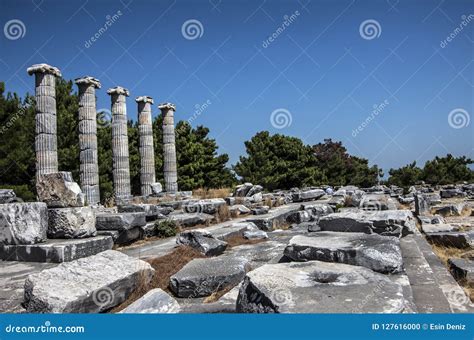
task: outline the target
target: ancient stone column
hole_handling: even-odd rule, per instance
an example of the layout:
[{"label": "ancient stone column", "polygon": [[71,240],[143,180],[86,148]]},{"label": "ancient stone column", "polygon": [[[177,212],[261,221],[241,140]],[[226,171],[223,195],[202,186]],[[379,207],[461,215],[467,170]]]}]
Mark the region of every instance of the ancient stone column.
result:
[{"label": "ancient stone column", "polygon": [[164,161],[164,174],[165,188],[166,192],[174,193],[178,191],[177,180],[177,170],[176,157],[175,140],[174,117],[174,113],[176,109],[174,104],[168,103],[159,104],[159,108],[163,115],[163,139]]},{"label": "ancient stone column", "polygon": [[55,86],[55,77],[62,77],[58,68],[45,64],[36,64],[26,69],[29,75],[35,74],[36,119],[35,138],[36,166],[36,176],[43,174],[58,172],[57,141],[56,95]]},{"label": "ancient stone column", "polygon": [[139,134],[140,138],[139,149],[141,161],[140,181],[141,185],[141,193],[144,197],[152,193],[151,185],[155,182],[155,167],[154,152],[153,137],[152,124],[151,105],[154,103],[152,98],[147,96],[141,96],[136,98],[136,102],[138,103],[138,112]]},{"label": "ancient stone column", "polygon": [[129,162],[128,135],[127,130],[126,97],[130,95],[127,89],[118,86],[108,90],[107,92],[111,97],[112,129],[112,142],[113,164],[113,176],[115,197],[119,199],[122,198],[127,198],[131,196],[130,185]]},{"label": "ancient stone column", "polygon": [[79,135],[80,157],[80,182],[82,190],[89,205],[97,205],[100,201],[98,161],[97,142],[97,126],[96,99],[95,92],[96,88],[102,88],[99,80],[89,76],[75,79],[75,83],[79,86]]}]

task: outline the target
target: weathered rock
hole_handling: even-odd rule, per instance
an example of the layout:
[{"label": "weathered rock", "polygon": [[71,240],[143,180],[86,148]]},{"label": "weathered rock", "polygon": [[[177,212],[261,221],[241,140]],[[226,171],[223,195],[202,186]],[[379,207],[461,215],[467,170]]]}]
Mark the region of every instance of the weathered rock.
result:
[{"label": "weathered rock", "polygon": [[168,215],[174,209],[167,207],[161,207],[157,205],[151,204],[128,204],[126,205],[120,205],[117,207],[119,213],[126,212],[140,212],[145,213],[145,217],[147,221],[151,221],[162,218],[165,218],[165,215]]},{"label": "weathered rock", "polygon": [[133,228],[142,226],[146,225],[146,217],[145,213],[136,212],[138,213],[97,213],[96,218],[96,230],[118,230],[120,231],[125,230],[129,230]]},{"label": "weathered rock", "polygon": [[409,204],[414,202],[415,200],[414,196],[400,196],[399,198],[399,202],[402,204]]},{"label": "weathered rock", "polygon": [[432,206],[436,204],[440,204],[441,202],[441,197],[438,193],[430,192],[426,192],[422,194],[422,195],[426,201],[428,205],[428,206]]},{"label": "weathered rock", "polygon": [[262,239],[266,239],[268,238],[268,234],[266,232],[257,229],[257,230],[246,231],[243,233],[243,237],[246,239],[253,240]]},{"label": "weathered rock", "polygon": [[314,218],[310,211],[304,210],[300,210],[302,211],[296,211],[287,217],[288,222],[300,224],[304,222],[308,222],[313,220]]},{"label": "weathered rock", "polygon": [[431,242],[435,244],[440,245],[447,247],[464,248],[469,248],[473,245],[474,232],[465,232],[467,233],[459,232],[437,232],[433,233],[426,233],[426,238]]},{"label": "weathered rock", "polygon": [[104,251],[112,249],[113,245],[113,240],[110,236],[102,235],[80,239],[48,239],[43,243],[28,245],[8,245],[0,246],[0,259],[10,261],[59,263],[69,262],[77,259],[94,255]]},{"label": "weathered rock", "polygon": [[371,211],[388,210],[396,210],[397,207],[393,199],[384,194],[366,194],[361,200],[359,204],[360,209],[365,210]]},{"label": "weathered rock", "polygon": [[300,228],[308,230],[308,232],[318,232],[322,229],[319,226],[319,217],[318,220],[315,221],[305,222],[298,225],[298,228]]},{"label": "weathered rock", "polygon": [[418,215],[417,217],[422,225],[431,224],[445,224],[445,221],[443,217],[441,216],[426,216]]},{"label": "weathered rock", "polygon": [[423,215],[429,212],[429,204],[423,195],[417,194],[414,195],[415,209],[415,214],[418,215]]},{"label": "weathered rock", "polygon": [[85,200],[84,195],[78,184],[74,181],[70,172],[58,172],[56,173],[42,174],[37,176],[36,186],[38,198],[42,202],[46,203],[48,207],[52,208],[71,207],[80,207],[84,206]]},{"label": "weathered rock", "polygon": [[[261,193],[263,191],[263,187],[259,185],[253,185],[247,193],[246,196],[249,197],[255,196],[257,194]],[[261,195],[260,197],[262,197]]]},{"label": "weathered rock", "polygon": [[422,224],[422,228],[423,232],[427,233],[446,232],[458,231],[460,229],[459,228],[450,224]]},{"label": "weathered rock", "polygon": [[474,283],[474,260],[464,259],[450,258],[448,262],[449,269],[455,279],[459,281],[465,281],[468,285],[472,286]]},{"label": "weathered rock", "polygon": [[464,203],[459,203],[457,204],[449,204],[441,206],[437,206],[433,207],[434,213],[437,214],[444,216],[461,216],[463,211],[465,208],[466,204]]},{"label": "weathered rock", "polygon": [[319,225],[322,231],[357,232],[370,233],[376,233],[389,236],[400,236],[412,233],[415,229],[415,224],[413,216],[411,212],[406,210],[386,210],[384,211],[345,211],[338,213],[331,214],[321,217],[319,221]]},{"label": "weathered rock", "polygon": [[235,197],[245,197],[250,190],[253,186],[253,184],[251,183],[246,183],[236,186],[236,188],[233,195]]},{"label": "weathered rock", "polygon": [[251,210],[253,215],[263,215],[268,213],[270,209],[270,207],[266,206],[259,206],[252,209]]},{"label": "weathered rock", "polygon": [[95,219],[95,214],[91,207],[77,207],[75,208],[57,208],[48,210],[49,221],[47,234],[49,238],[61,238],[65,239],[76,238],[84,238],[93,236],[96,234]]},{"label": "weathered rock", "polygon": [[309,211],[312,216],[324,216],[329,214],[334,213],[334,211],[332,207],[328,204],[313,204],[311,205],[302,205],[301,208],[302,209],[306,211]]},{"label": "weathered rock", "polygon": [[193,200],[183,204],[183,210],[188,213],[200,213],[213,214],[217,213],[218,209],[222,206],[226,205],[225,200],[220,198],[214,198],[216,199],[211,199]]},{"label": "weathered rock", "polygon": [[[227,250],[225,256],[242,257],[248,260],[251,268],[254,269],[268,263],[278,263],[283,261],[284,257],[283,252],[287,244],[279,242],[278,241],[268,240],[268,241],[251,244],[245,244],[233,247]],[[287,260],[283,262],[288,262]]]},{"label": "weathered rock", "polygon": [[257,193],[255,194],[250,197],[252,202],[255,203],[259,203],[263,201],[263,197],[262,193]]},{"label": "weathered rock", "polygon": [[143,296],[121,311],[119,313],[136,313],[141,314],[146,313],[153,314],[180,313],[180,307],[177,301],[161,289],[160,288],[156,288],[149,291]]},{"label": "weathered rock", "polygon": [[236,213],[240,215],[241,214],[248,214],[252,211],[250,209],[245,206],[240,204],[236,204],[229,207],[230,212],[232,213]]},{"label": "weathered rock", "polygon": [[179,233],[176,239],[176,243],[178,244],[190,246],[203,254],[207,256],[215,256],[219,255],[223,253],[227,247],[227,242],[216,239],[212,236],[210,232],[202,229],[193,229],[195,230],[186,231]]},{"label": "weathered rock", "polygon": [[250,231],[258,230],[257,226],[253,222],[244,222],[235,222],[231,224],[214,230],[210,230],[210,232],[214,238],[224,241],[226,241],[232,237],[243,236],[243,232]]},{"label": "weathered rock", "polygon": [[230,286],[236,285],[243,279],[248,268],[248,261],[242,257],[226,256],[220,256],[212,258],[195,259],[188,263],[179,271],[170,278],[170,288],[178,297],[193,298],[208,296],[215,292]]},{"label": "weathered rock", "polygon": [[151,280],[154,271],[148,263],[113,250],[109,250],[99,254],[67,263],[63,263],[55,267],[28,276],[25,282],[25,305],[28,313],[95,313],[107,310],[119,304],[127,299],[129,295],[141,282],[146,283]]},{"label": "weathered rock", "polygon": [[11,189],[0,189],[0,204],[11,203],[13,203],[17,200],[15,192]]},{"label": "weathered rock", "polygon": [[293,202],[301,202],[305,201],[316,200],[320,198],[325,195],[325,191],[321,189],[309,189],[307,190],[303,190],[297,191],[292,193],[292,198]]},{"label": "weathered rock", "polygon": [[460,197],[464,197],[467,195],[461,189],[455,188],[451,188],[453,189],[444,189],[440,190],[440,194],[441,198],[447,198]]},{"label": "weathered rock", "polygon": [[163,190],[162,184],[158,182],[151,184],[151,189],[152,195],[156,195],[155,196],[161,193]]},{"label": "weathered rock", "polygon": [[47,207],[45,203],[36,203],[16,203],[0,204],[0,244],[18,245],[23,244],[33,244],[42,242],[47,238],[48,218]]},{"label": "weathered rock", "polygon": [[372,271],[363,267],[316,261],[267,264],[247,273],[240,290],[237,302],[237,312],[246,313],[389,313],[398,313],[404,311],[405,303],[401,285],[393,282],[384,275]]},{"label": "weathered rock", "polygon": [[208,214],[202,213],[180,213],[182,214],[169,215],[169,219],[174,221],[180,226],[184,228],[189,227],[191,227],[199,225],[204,225],[212,221],[214,218],[213,216]]},{"label": "weathered rock", "polygon": [[284,255],[294,261],[309,261],[316,260],[328,262],[335,262],[361,266],[383,273],[399,273],[403,268],[402,255],[398,238],[382,236],[375,234],[370,235],[359,233],[320,232],[311,237],[300,235],[295,236],[291,239],[289,245],[285,248]]}]

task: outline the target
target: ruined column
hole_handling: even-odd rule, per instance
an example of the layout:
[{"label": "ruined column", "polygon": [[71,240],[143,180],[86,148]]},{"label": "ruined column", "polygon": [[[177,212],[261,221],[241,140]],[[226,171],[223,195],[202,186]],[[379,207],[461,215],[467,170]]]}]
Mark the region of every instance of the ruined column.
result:
[{"label": "ruined column", "polygon": [[131,197],[130,184],[129,159],[128,138],[127,127],[126,104],[126,98],[129,94],[128,90],[119,86],[108,89],[107,93],[112,96],[111,97],[112,129],[112,142],[113,164],[113,170],[114,190],[116,199]]},{"label": "ruined column", "polygon": [[36,158],[36,176],[45,174],[58,172],[57,141],[57,121],[55,81],[55,77],[62,77],[58,68],[45,64],[36,64],[26,69],[29,75],[35,74],[35,88],[36,110],[35,146]]},{"label": "ruined column", "polygon": [[165,188],[166,192],[174,193],[178,191],[177,180],[177,170],[176,157],[175,140],[174,117],[174,113],[176,109],[174,104],[168,103],[163,103],[158,107],[161,111],[163,115],[163,139],[164,161],[164,174]]},{"label": "ruined column", "polygon": [[136,102],[138,103],[138,114],[139,132],[140,140],[139,149],[141,161],[140,179],[141,187],[141,194],[145,196],[152,194],[151,186],[155,181],[155,167],[154,152],[153,137],[152,124],[151,105],[154,103],[152,98],[147,96],[141,96],[136,98]]},{"label": "ruined column", "polygon": [[95,94],[96,88],[102,88],[99,80],[89,76],[75,79],[75,83],[79,86],[79,135],[80,157],[80,181],[82,190],[89,205],[94,205],[100,202],[98,163],[97,140],[97,127],[96,98]]}]

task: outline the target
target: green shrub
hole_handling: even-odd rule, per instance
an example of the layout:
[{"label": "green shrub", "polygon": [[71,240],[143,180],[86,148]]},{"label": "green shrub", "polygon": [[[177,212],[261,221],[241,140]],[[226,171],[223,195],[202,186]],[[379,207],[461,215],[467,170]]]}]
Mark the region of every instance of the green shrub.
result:
[{"label": "green shrub", "polygon": [[163,221],[156,221],[155,224],[155,234],[159,237],[164,238],[174,236],[178,233],[179,229],[176,222],[171,220],[165,220]]}]

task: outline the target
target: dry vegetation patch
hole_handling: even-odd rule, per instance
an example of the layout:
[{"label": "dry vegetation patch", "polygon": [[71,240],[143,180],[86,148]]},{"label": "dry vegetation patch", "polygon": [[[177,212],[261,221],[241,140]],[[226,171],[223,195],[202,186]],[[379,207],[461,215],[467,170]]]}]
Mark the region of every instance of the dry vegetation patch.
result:
[{"label": "dry vegetation patch", "polygon": [[193,190],[193,196],[202,199],[221,198],[229,197],[232,191],[231,188],[208,189],[203,188],[199,188],[195,190]]},{"label": "dry vegetation patch", "polygon": [[235,247],[241,245],[252,244],[256,244],[267,241],[267,239],[256,239],[250,240],[245,238],[241,235],[237,235],[229,237],[225,240],[228,244],[228,247]]},{"label": "dry vegetation patch", "polygon": [[112,313],[119,312],[137,300],[149,291],[155,288],[160,288],[169,293],[171,293],[169,289],[169,281],[171,276],[175,274],[185,266],[190,261],[197,258],[203,258],[205,256],[193,248],[186,246],[179,246],[172,251],[171,253],[161,257],[155,258],[151,258],[146,260],[155,270],[154,276],[149,284],[144,277],[140,277],[136,288],[126,301],[111,310]]}]

